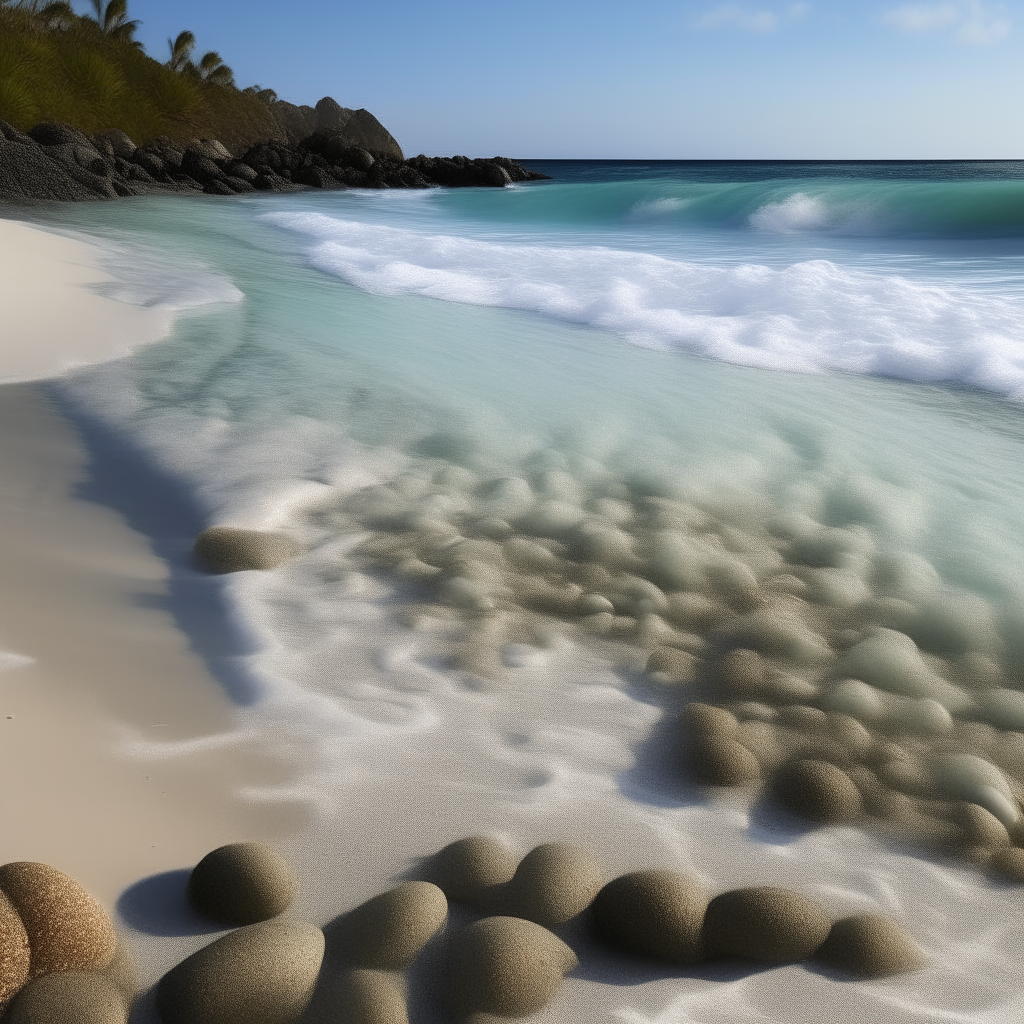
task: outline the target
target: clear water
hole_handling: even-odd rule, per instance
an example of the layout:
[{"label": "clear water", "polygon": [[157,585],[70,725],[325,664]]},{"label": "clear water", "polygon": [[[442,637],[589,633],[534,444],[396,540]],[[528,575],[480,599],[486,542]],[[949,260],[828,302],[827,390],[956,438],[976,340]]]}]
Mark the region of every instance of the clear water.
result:
[{"label": "clear water", "polygon": [[[277,572],[240,574],[222,584],[253,640],[244,669],[256,680],[256,705],[244,727],[299,750],[298,781],[288,794],[262,793],[262,799],[305,799],[341,828],[356,805],[373,815],[418,800],[438,818],[470,831],[500,824],[523,837],[568,830],[600,845],[610,832],[638,834],[649,863],[691,860],[713,875],[711,839],[682,839],[690,811],[641,773],[643,750],[661,712],[623,682],[628,663],[538,637],[493,640],[518,692],[470,683],[430,633],[408,631],[395,616],[396,602],[424,601],[390,574],[365,573],[346,556],[367,525],[332,515],[361,487],[387,484],[387,499],[419,530],[423,524],[500,513],[527,523],[531,514],[558,512],[611,522],[607,496],[628,494],[664,497],[698,509],[752,537],[765,524],[798,541],[837,537],[846,547],[840,569],[875,598],[897,590],[922,632],[951,608],[967,609],[1005,686],[1024,686],[1024,168],[1019,164],[535,164],[555,180],[502,190],[341,192],[225,199],[145,199],[55,211],[50,224],[102,239],[122,298],[182,308],[172,338],[126,360],[76,373],[63,386],[76,402],[107,421],[192,490],[212,522],[289,530],[310,552]],[[957,900],[995,911],[998,896],[957,875],[871,860],[843,875],[844,892],[878,893],[873,869],[907,883],[894,903],[928,931],[936,950],[950,921],[965,919]],[[958,1014],[962,993],[971,990],[972,1012],[1008,1011],[1020,985],[1001,974],[957,967],[959,954],[949,944],[941,956],[960,986],[921,985],[902,1004],[883,996],[855,1004],[859,1019],[990,1019]],[[842,855],[831,839],[760,850],[771,877],[812,880],[825,891]],[[786,1020],[786,1008],[738,995],[729,1020]],[[447,833],[387,820],[420,853]],[[986,936],[982,913],[962,941],[995,963],[998,942]],[[394,779],[395,757],[421,782],[413,793]],[[879,584],[879,565],[903,565],[897,584]],[[381,856],[379,874],[405,865],[402,852]],[[689,1010],[710,1022],[718,1011],[698,998]],[[629,1019],[662,1019],[672,1001]],[[459,817],[469,777],[478,799]],[[756,830],[744,818],[738,829],[757,845]],[[374,778],[373,811],[361,787]]]}]

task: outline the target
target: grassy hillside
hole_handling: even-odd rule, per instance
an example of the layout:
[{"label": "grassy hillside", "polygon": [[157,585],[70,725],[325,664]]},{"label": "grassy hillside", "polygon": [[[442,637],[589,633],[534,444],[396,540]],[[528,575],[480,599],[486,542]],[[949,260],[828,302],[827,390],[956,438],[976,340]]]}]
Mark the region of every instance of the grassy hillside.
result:
[{"label": "grassy hillside", "polygon": [[160,134],[183,140],[194,137],[217,138],[234,152],[258,141],[283,138],[266,102],[256,95],[222,82],[204,81],[199,75],[176,70],[147,56],[129,36],[104,32],[99,23],[86,18],[40,14],[25,5],[7,6],[0,0],[0,118],[25,131],[41,121],[58,121],[71,124],[91,136],[113,128],[121,129],[140,145]]}]

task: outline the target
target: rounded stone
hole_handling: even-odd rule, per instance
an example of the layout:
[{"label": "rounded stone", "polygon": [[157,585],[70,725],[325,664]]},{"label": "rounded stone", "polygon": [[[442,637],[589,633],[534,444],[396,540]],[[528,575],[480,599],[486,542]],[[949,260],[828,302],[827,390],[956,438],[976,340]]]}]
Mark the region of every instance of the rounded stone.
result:
[{"label": "rounded stone", "polygon": [[824,824],[835,824],[854,820],[861,815],[863,808],[861,795],[851,778],[836,766],[824,761],[800,758],[782,766],[773,780],[772,791],[779,803],[792,812],[812,821]]},{"label": "rounded stone", "polygon": [[192,871],[188,887],[190,901],[196,910],[213,919],[234,925],[252,924],[278,916],[292,903],[297,887],[296,879],[284,857],[273,847],[262,843],[247,842],[225,845],[207,854]]},{"label": "rounded stone", "polygon": [[0,890],[0,1008],[18,992],[28,980],[30,963],[30,950],[28,937],[21,919],[13,905]]},{"label": "rounded stone", "polygon": [[691,736],[698,737],[722,736],[727,737],[734,736],[738,729],[738,721],[735,715],[726,709],[700,702],[692,702],[687,704],[683,712],[683,721],[687,730]]},{"label": "rounded stone", "polygon": [[277,918],[237,929],[196,952],[166,974],[158,984],[156,993],[157,1005],[165,1024],[291,1024],[299,1018],[312,996],[324,955],[324,937],[319,928],[302,921]]},{"label": "rounded stone", "polygon": [[693,682],[696,671],[697,661],[691,653],[677,648],[666,646],[659,646],[650,655],[645,667],[645,673],[656,682],[675,684],[684,684]]},{"label": "rounded stone", "polygon": [[1019,847],[1009,847],[998,851],[993,855],[990,865],[993,871],[999,876],[1006,880],[1016,883],[1024,883],[1024,850]]},{"label": "rounded stone", "polygon": [[687,744],[684,756],[687,772],[698,782],[706,785],[723,786],[738,786],[758,781],[761,776],[760,765],[750,750],[732,737],[717,735],[696,737]]},{"label": "rounded stone", "polygon": [[290,538],[280,533],[223,526],[215,526],[202,531],[197,538],[194,549],[196,556],[215,573],[227,573],[253,569],[260,570],[270,570],[298,554],[301,550],[298,544]]},{"label": "rounded stone", "polygon": [[35,862],[11,862],[0,867],[0,888],[8,898],[22,921],[31,951],[29,978],[58,971],[102,970],[112,962],[116,947],[116,937],[112,922],[101,904],[70,876],[48,865]]},{"label": "rounded stone", "polygon": [[1010,836],[1004,824],[990,812],[975,803],[959,802],[954,808],[951,819],[962,831],[964,844],[970,847],[979,847],[995,850],[1008,847],[1011,841]]},{"label": "rounded stone", "polygon": [[704,920],[703,937],[706,954],[738,956],[772,963],[793,962],[807,959],[815,954],[827,937],[832,925],[831,919],[817,903],[791,890],[767,886],[738,889],[721,894],[710,901]]},{"label": "rounded stone", "polygon": [[939,793],[948,798],[963,800],[978,804],[988,810],[1008,828],[1014,826],[1020,817],[1018,808],[1005,777],[998,767],[985,759],[972,754],[944,754],[936,757],[932,764],[932,780]]},{"label": "rounded stone", "polygon": [[722,658],[717,669],[720,681],[730,695],[755,699],[762,697],[767,683],[769,667],[764,658],[756,651],[745,648],[739,648],[731,651]]},{"label": "rounded stone", "polygon": [[878,977],[913,971],[924,966],[926,959],[923,952],[897,921],[883,914],[864,913],[837,920],[815,957],[832,966],[862,977]]},{"label": "rounded stone", "polygon": [[554,842],[538,846],[524,857],[502,895],[501,906],[504,911],[548,928],[559,927],[585,910],[591,903],[603,884],[604,878],[601,868],[588,852],[570,843]]},{"label": "rounded stone", "polygon": [[330,984],[332,1002],[337,1006],[344,1007],[344,1020],[349,1024],[409,1024],[406,988],[402,976],[391,972],[360,969],[346,972]]},{"label": "rounded stone", "polygon": [[881,716],[883,709],[881,696],[878,690],[863,681],[855,679],[845,679],[837,683],[822,695],[821,700],[822,707],[829,712],[848,714],[863,722],[873,722]]},{"label": "rounded stone", "polygon": [[937,701],[931,698],[921,698],[908,701],[894,710],[891,717],[893,724],[911,733],[924,736],[937,736],[950,733],[955,723],[949,711]]},{"label": "rounded stone", "polygon": [[553,998],[565,974],[579,964],[571,949],[550,931],[531,921],[513,917],[497,916],[482,919],[465,928],[454,937],[450,952],[450,983],[452,1002],[463,1013],[486,1013],[515,1017],[528,1015],[542,1008]]},{"label": "rounded stone", "polygon": [[344,947],[350,959],[359,966],[381,970],[400,970],[408,966],[444,923],[448,913],[448,904],[444,892],[435,884],[423,881],[411,881],[370,899],[343,917],[339,923]]},{"label": "rounded stone", "polygon": [[508,882],[515,874],[517,859],[513,851],[500,837],[493,835],[476,835],[459,840],[446,846],[431,859],[429,866],[429,879],[441,889],[449,900],[471,903],[476,902],[495,886]]},{"label": "rounded stone", "polygon": [[5,1024],[125,1024],[127,1017],[127,1007],[122,993],[114,983],[102,973],[69,971],[50,974],[34,979],[15,998],[3,1018]]},{"label": "rounded stone", "polygon": [[695,877],[681,872],[654,869],[634,872],[618,877],[604,886],[594,900],[593,911],[596,927],[605,940],[615,946],[675,963],[686,964],[697,962],[702,957],[701,934],[708,898],[703,886]]}]

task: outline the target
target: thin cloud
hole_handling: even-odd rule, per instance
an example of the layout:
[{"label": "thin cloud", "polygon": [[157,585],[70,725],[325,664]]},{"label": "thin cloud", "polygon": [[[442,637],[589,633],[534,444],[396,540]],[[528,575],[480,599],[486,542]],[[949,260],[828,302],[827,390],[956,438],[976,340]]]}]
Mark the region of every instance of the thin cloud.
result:
[{"label": "thin cloud", "polygon": [[789,20],[796,21],[803,21],[810,15],[812,8],[810,4],[806,3],[793,3],[787,8],[786,15]]},{"label": "thin cloud", "polygon": [[882,22],[901,33],[924,34],[952,30],[952,37],[962,43],[970,45],[991,45],[1008,35],[1012,26],[1011,21],[1000,13],[993,12],[979,0],[965,3],[911,4],[889,10],[882,15]]},{"label": "thin cloud", "polygon": [[767,34],[777,31],[779,19],[773,11],[747,11],[734,4],[727,4],[704,14],[697,22],[695,26],[698,30],[711,30],[732,29],[759,34]]}]

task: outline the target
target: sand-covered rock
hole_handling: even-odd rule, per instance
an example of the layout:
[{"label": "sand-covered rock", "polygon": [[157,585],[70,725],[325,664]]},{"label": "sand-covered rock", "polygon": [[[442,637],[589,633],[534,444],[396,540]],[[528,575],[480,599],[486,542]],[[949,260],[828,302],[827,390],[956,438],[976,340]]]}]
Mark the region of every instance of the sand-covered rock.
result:
[{"label": "sand-covered rock", "polygon": [[227,573],[253,569],[262,570],[272,569],[298,554],[302,550],[294,540],[280,533],[223,526],[214,526],[202,531],[197,538],[194,549],[197,557],[215,573]]},{"label": "sand-covered rock", "polygon": [[697,659],[689,652],[671,646],[659,646],[650,654],[645,667],[645,674],[656,682],[672,684],[684,684],[693,682],[696,674]]},{"label": "sand-covered rock", "polygon": [[925,965],[926,958],[923,952],[897,921],[883,914],[863,913],[838,920],[833,925],[826,940],[816,953],[816,958],[830,965],[863,977],[879,977],[916,970]]},{"label": "sand-covered rock", "polygon": [[708,897],[701,882],[691,875],[675,871],[654,869],[634,872],[618,877],[604,886],[595,898],[592,909],[597,930],[608,943],[630,951],[681,964],[693,963],[702,958],[701,933]]},{"label": "sand-covered rock", "polygon": [[157,985],[157,1004],[165,1024],[290,1024],[298,1019],[307,1005],[314,989],[324,954],[324,937],[320,929],[303,921],[277,918],[237,929],[193,954],[165,975]]},{"label": "sand-covered rock", "polygon": [[932,781],[939,794],[948,799],[965,800],[982,806],[996,817],[1008,828],[1013,827],[1020,818],[1020,813],[1005,776],[997,766],[984,758],[969,753],[945,753],[936,756],[932,761],[931,770]]},{"label": "sand-covered rock", "polygon": [[601,867],[588,852],[570,843],[554,842],[535,847],[520,863],[513,877],[500,895],[500,906],[503,912],[551,928],[559,927],[585,910],[600,890],[604,877]]},{"label": "sand-covered rock", "polygon": [[426,943],[437,933],[447,919],[448,905],[444,892],[431,882],[412,881],[372,898],[338,920],[331,930],[336,931],[347,958],[362,967],[380,970],[401,970],[412,962]]},{"label": "sand-covered rock", "polygon": [[697,736],[687,742],[684,752],[684,764],[688,774],[699,783],[717,786],[738,786],[756,782],[761,776],[760,765],[752,753],[738,741],[728,736],[717,735]]},{"label": "sand-covered rock", "polygon": [[451,944],[449,973],[451,1001],[457,1010],[465,1014],[484,1013],[508,1017],[524,1016],[540,1009],[552,999],[566,974],[579,964],[572,950],[550,931],[530,921],[512,917],[496,916],[477,921],[456,934]]},{"label": "sand-covered rock", "polygon": [[833,824],[852,821],[859,817],[863,810],[862,798],[857,787],[848,775],[836,766],[824,761],[800,758],[781,766],[772,782],[772,791],[777,801],[793,813],[812,821],[824,824]]},{"label": "sand-covered rock", "polygon": [[102,970],[112,962],[116,946],[116,937],[112,922],[101,904],[70,876],[48,865],[35,862],[11,862],[0,867],[0,888],[10,901],[22,921],[31,949],[29,976],[34,977],[57,971],[75,971]]},{"label": "sand-covered rock", "polygon": [[5,1024],[126,1024],[127,1008],[122,992],[107,976],[94,972],[68,971],[50,974],[34,979],[15,997],[3,1019]]},{"label": "sand-covered rock", "polygon": [[0,1008],[18,992],[29,978],[30,952],[28,937],[21,919],[13,905],[0,890]]},{"label": "sand-covered rock", "polygon": [[226,845],[211,851],[194,868],[189,879],[188,892],[191,903],[197,911],[213,919],[234,925],[253,924],[276,916],[286,910],[294,897],[297,885],[295,877],[284,857],[274,847],[261,843],[246,842]]},{"label": "sand-covered rock", "polygon": [[830,932],[832,920],[820,905],[794,891],[776,887],[762,886],[734,890],[720,894],[710,901],[704,920],[703,939],[707,954],[739,956],[767,962],[793,962],[811,958],[820,947]]},{"label": "sand-covered rock", "polygon": [[333,1021],[343,1021],[347,1024],[408,1024],[409,1019],[406,987],[402,975],[391,972],[355,968],[330,981],[331,1002],[336,1009],[329,1019]]},{"label": "sand-covered rock", "polygon": [[1024,883],[1024,850],[1019,847],[1011,847],[999,850],[993,855],[990,866],[994,874],[1001,879],[1016,883]]},{"label": "sand-covered rock", "polygon": [[739,721],[733,713],[725,709],[701,702],[691,702],[683,709],[682,720],[684,727],[688,734],[694,737],[722,736],[729,737],[736,735]]},{"label": "sand-covered rock", "polygon": [[428,866],[428,878],[441,889],[449,900],[470,903],[477,902],[496,886],[506,883],[513,877],[517,866],[517,856],[500,837],[493,835],[476,835],[459,840],[446,846],[433,857]]}]

